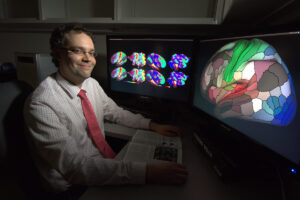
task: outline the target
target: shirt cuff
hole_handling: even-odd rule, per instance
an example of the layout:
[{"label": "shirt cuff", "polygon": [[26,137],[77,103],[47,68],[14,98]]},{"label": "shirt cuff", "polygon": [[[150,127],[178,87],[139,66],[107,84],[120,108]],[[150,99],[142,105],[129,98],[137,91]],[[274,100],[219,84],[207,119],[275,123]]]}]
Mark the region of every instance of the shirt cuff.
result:
[{"label": "shirt cuff", "polygon": [[145,129],[150,129],[150,125],[151,119],[145,118],[146,119],[142,119],[140,122],[140,128]]}]

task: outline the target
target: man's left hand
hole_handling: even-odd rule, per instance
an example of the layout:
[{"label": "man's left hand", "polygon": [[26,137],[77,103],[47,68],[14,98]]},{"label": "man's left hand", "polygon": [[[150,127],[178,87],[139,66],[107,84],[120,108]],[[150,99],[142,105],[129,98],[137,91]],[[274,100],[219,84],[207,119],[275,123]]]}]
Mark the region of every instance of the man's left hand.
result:
[{"label": "man's left hand", "polygon": [[168,136],[172,137],[177,136],[181,137],[182,135],[181,131],[178,127],[171,125],[159,124],[155,122],[151,121],[149,127],[152,130],[162,135]]}]

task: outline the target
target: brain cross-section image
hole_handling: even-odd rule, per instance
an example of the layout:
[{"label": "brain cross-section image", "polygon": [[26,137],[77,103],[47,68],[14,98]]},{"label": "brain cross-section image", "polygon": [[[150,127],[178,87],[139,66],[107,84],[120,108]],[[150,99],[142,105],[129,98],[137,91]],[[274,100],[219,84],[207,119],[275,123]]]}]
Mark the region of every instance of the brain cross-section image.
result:
[{"label": "brain cross-section image", "polygon": [[186,55],[182,54],[173,54],[171,59],[168,63],[171,69],[177,71],[177,70],[186,68],[188,63],[190,59]]},{"label": "brain cross-section image", "polygon": [[215,105],[215,114],[222,118],[228,118],[233,117],[280,126],[286,126],[293,120],[296,110],[296,97],[291,75],[288,69],[278,53],[271,45],[259,39],[254,38],[250,40],[238,40],[230,43],[224,46],[213,55],[207,64],[202,74],[201,83],[201,92],[209,102]]},{"label": "brain cross-section image", "polygon": [[166,80],[170,83],[168,84],[174,88],[178,87],[176,86],[181,86],[185,85],[186,79],[187,81],[188,76],[186,75],[182,72],[173,72],[175,71],[171,72],[170,77]]},{"label": "brain cross-section image", "polygon": [[149,83],[155,86],[161,86],[165,84],[165,79],[163,75],[157,71],[155,70],[149,70],[146,75],[146,79],[147,79]]},{"label": "brain cross-section image", "polygon": [[144,82],[146,78],[145,71],[146,70],[134,68],[129,72],[128,73],[132,78],[132,82],[139,83],[140,83]]},{"label": "brain cross-section image", "polygon": [[125,69],[121,67],[117,67],[119,68],[115,68],[111,73],[111,77],[116,80],[119,81],[120,81],[127,77],[127,73]]},{"label": "brain cross-section image", "polygon": [[151,67],[156,70],[158,70],[162,68],[165,68],[166,66],[166,62],[164,58],[158,54],[154,53],[151,53],[147,58],[147,64]]},{"label": "brain cross-section image", "polygon": [[145,54],[141,52],[142,53],[133,52],[135,53],[130,54],[132,55],[128,57],[131,62],[132,60],[132,66],[142,67],[146,65],[146,56]]},{"label": "brain cross-section image", "polygon": [[127,62],[127,56],[124,52],[118,51],[120,52],[116,52],[112,57],[111,55],[111,63],[113,64],[117,64],[115,65],[120,66]]}]

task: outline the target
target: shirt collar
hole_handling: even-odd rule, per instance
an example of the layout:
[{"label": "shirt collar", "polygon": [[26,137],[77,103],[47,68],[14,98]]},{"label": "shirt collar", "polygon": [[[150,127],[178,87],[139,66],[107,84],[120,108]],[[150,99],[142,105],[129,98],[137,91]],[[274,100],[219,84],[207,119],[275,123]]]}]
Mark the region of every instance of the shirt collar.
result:
[{"label": "shirt collar", "polygon": [[73,98],[77,97],[77,96],[80,91],[82,89],[86,91],[86,79],[82,84],[82,86],[80,90],[80,88],[79,88],[75,85],[66,80],[63,76],[62,77],[58,71],[56,74],[56,79],[58,83],[66,92],[71,98]]}]

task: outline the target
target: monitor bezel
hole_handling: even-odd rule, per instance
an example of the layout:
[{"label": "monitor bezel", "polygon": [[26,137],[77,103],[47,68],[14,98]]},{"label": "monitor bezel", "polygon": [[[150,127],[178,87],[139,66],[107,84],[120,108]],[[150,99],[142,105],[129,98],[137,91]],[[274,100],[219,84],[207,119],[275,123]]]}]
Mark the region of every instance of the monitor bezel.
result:
[{"label": "monitor bezel", "polygon": [[[240,131],[216,118],[205,111],[197,107],[194,103],[195,94],[194,89],[195,91],[196,77],[196,67],[194,67],[193,75],[194,75],[193,79],[193,83],[191,88],[192,92],[189,104],[192,111],[196,116],[200,116],[215,124],[219,127],[224,130],[224,134],[228,135],[228,137],[232,138],[236,142],[244,142],[253,147],[253,151],[261,153],[262,158],[266,158],[267,162],[271,162],[273,166],[278,167],[286,168],[288,172],[291,169],[295,169],[300,170],[300,161],[297,163],[289,159],[277,152],[271,149],[265,145],[248,136]],[[274,34],[283,35],[287,33],[299,33],[300,28],[296,28],[292,29],[288,29],[287,31],[280,29],[276,29],[268,31],[263,31],[255,33],[243,34],[229,34],[225,37],[221,35],[213,36],[199,37],[195,39],[198,46],[202,41],[219,40],[230,40],[235,39],[259,37],[263,36],[274,35]],[[295,175],[294,173],[290,173],[291,175]]]},{"label": "monitor bezel", "polygon": [[[138,34],[110,34],[106,36],[106,44],[107,62],[108,92],[111,96],[116,97],[119,99],[122,99],[130,97],[133,99],[141,101],[149,102],[153,101],[159,104],[176,103],[184,103],[188,104],[190,101],[192,94],[192,90],[191,90],[193,82],[193,75],[192,77],[193,67],[194,52],[195,44],[195,37],[190,35],[158,35]],[[110,63],[109,51],[110,47],[109,42],[110,39],[119,39],[117,38],[128,39],[152,39],[157,40],[161,39],[174,40],[191,40],[192,42],[192,51],[190,65],[191,69],[190,70],[190,78],[189,82],[190,84],[187,89],[188,93],[187,97],[183,100],[174,99],[161,97],[157,97],[149,95],[143,95],[135,93],[131,93],[122,91],[117,91],[112,89],[111,86],[111,82],[110,71],[109,67]]]}]

